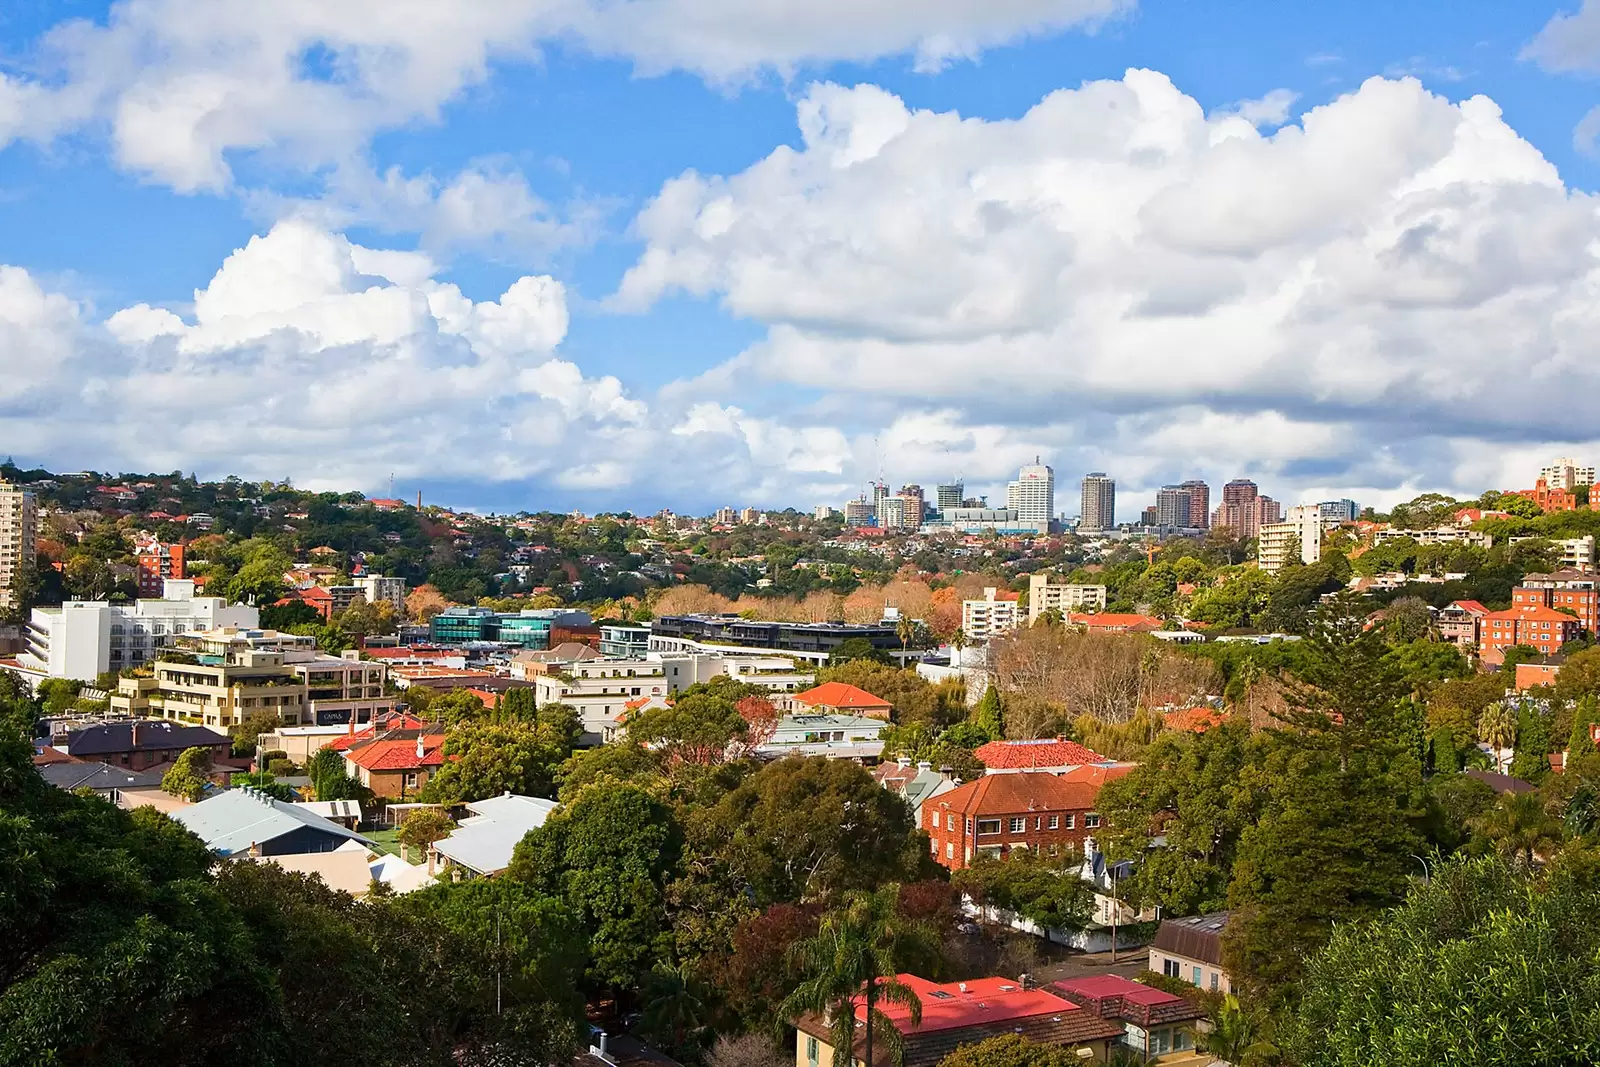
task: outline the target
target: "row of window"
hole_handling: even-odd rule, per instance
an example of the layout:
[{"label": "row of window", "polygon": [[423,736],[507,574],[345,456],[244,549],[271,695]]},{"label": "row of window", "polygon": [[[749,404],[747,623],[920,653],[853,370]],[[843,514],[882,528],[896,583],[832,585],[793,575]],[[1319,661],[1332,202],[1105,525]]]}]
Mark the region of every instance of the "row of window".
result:
[{"label": "row of window", "polygon": [[[1034,816],[1034,831],[1070,829],[1076,829],[1076,813],[1069,813],[1064,815]],[[1001,832],[1002,819],[977,819],[976,829],[977,835],[997,834]],[[1009,834],[1019,834],[1027,832],[1028,817],[1011,817],[1005,820]],[[961,816],[955,813],[945,813],[944,822],[946,830],[957,831],[962,829]],[[1086,813],[1083,824],[1086,829],[1098,828],[1101,824],[1101,816],[1095,813]],[[941,814],[934,811],[931,816],[932,828],[939,829],[941,825]],[[971,833],[974,829],[974,822],[969,816],[965,821],[965,833]]]}]

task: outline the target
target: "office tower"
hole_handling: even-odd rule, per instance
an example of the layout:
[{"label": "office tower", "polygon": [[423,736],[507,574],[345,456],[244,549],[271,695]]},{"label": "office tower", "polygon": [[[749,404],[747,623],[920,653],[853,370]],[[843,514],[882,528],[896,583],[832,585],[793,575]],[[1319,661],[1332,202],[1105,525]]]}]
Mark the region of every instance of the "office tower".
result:
[{"label": "office tower", "polygon": [[1017,512],[1019,526],[1035,526],[1042,532],[1047,532],[1054,517],[1054,480],[1052,467],[1038,463],[1036,458],[1036,464],[1023,466],[1019,472],[1018,479],[1009,483],[1007,493],[1007,508]]},{"label": "office tower", "polygon": [[1208,484],[1204,480],[1190,479],[1180,484],[1179,488],[1188,491],[1190,497],[1189,514],[1189,527],[1205,530],[1209,526],[1210,506],[1210,492]]},{"label": "office tower", "polygon": [[37,512],[33,492],[0,480],[0,609],[12,609],[19,605],[21,592],[19,587],[22,569],[34,561],[37,524]]},{"label": "office tower", "polygon": [[942,518],[949,509],[962,507],[964,497],[964,484],[959,480],[952,483],[937,485],[935,504]]},{"label": "office tower", "polygon": [[1355,522],[1359,517],[1360,513],[1359,505],[1354,501],[1347,498],[1333,501],[1324,501],[1318,505],[1321,516],[1324,522],[1333,523]]},{"label": "office tower", "polygon": [[1190,492],[1181,486],[1170,485],[1162,488],[1158,491],[1154,508],[1154,521],[1151,525],[1180,529],[1192,526],[1191,517],[1192,498]]},{"label": "office tower", "polygon": [[1115,528],[1115,481],[1103,472],[1092,472],[1083,479],[1082,487],[1080,529],[1086,531],[1101,531]]},{"label": "office tower", "polygon": [[1570,490],[1580,486],[1592,486],[1595,482],[1595,468],[1591,466],[1587,467],[1577,466],[1575,460],[1564,457],[1556,459],[1552,465],[1542,468],[1540,476],[1544,479],[1550,489]]}]

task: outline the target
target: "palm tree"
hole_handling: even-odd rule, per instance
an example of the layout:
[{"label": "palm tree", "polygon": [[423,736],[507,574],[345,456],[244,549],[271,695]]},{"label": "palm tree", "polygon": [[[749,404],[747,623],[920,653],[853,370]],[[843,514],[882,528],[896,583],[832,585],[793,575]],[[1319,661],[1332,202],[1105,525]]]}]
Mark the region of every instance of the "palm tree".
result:
[{"label": "palm tree", "polygon": [[681,1054],[696,1042],[704,1028],[703,1021],[706,1010],[699,982],[689,963],[683,962],[675,966],[662,963],[656,965],[648,985],[649,1003],[640,1020],[648,1033],[671,1042],[675,1052]]},{"label": "palm tree", "polygon": [[1513,710],[1502,702],[1495,702],[1486,708],[1480,717],[1478,726],[1479,740],[1495,749],[1497,770],[1501,761],[1501,753],[1515,744],[1517,732],[1517,718]]},{"label": "palm tree", "polygon": [[1527,868],[1532,868],[1538,854],[1557,846],[1562,838],[1562,826],[1545,809],[1539,793],[1529,793],[1504,795],[1497,805],[1477,820],[1474,828],[1492,842],[1500,854]]},{"label": "palm tree", "polygon": [[1262,1038],[1263,1020],[1259,1013],[1245,1011],[1235,996],[1228,993],[1213,1016],[1211,1031],[1196,1034],[1196,1049],[1209,1054],[1236,1067],[1256,1062],[1276,1054],[1277,1048]]},{"label": "palm tree", "polygon": [[902,644],[902,653],[906,651],[910,640],[916,636],[916,625],[910,617],[902,614],[896,624],[896,633]]},{"label": "palm tree", "polygon": [[853,892],[823,918],[817,935],[794,944],[789,951],[789,961],[805,978],[781,1004],[780,1017],[790,1018],[807,1012],[821,1014],[829,1023],[834,1067],[847,1067],[853,1062],[857,1028],[856,1003],[865,986],[865,1064],[875,1067],[873,1048],[875,1035],[898,1063],[903,1049],[901,1035],[888,1015],[876,1007],[881,1000],[904,1006],[912,1026],[921,1022],[921,1002],[915,993],[897,978],[901,964],[936,954],[935,940],[927,927],[904,920],[899,911],[899,885],[890,883],[872,892]]}]

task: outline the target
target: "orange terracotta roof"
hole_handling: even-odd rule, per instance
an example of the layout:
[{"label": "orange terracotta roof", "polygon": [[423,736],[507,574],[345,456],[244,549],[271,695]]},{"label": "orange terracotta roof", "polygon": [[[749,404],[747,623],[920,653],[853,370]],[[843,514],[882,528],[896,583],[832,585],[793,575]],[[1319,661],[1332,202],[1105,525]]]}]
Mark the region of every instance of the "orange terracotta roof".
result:
[{"label": "orange terracotta roof", "polygon": [[1162,717],[1167,729],[1171,730],[1201,733],[1228,720],[1226,713],[1218,709],[1203,705],[1166,712]]},{"label": "orange terracotta roof", "polygon": [[1160,629],[1163,624],[1162,620],[1153,616],[1130,613],[1075,614],[1069,618],[1072,623],[1086,626],[1091,629],[1128,629],[1141,628],[1153,630]]},{"label": "orange terracotta roof", "polygon": [[855,686],[836,681],[824,683],[795,696],[794,700],[816,707],[825,707],[843,709],[888,709],[892,707],[891,703]]},{"label": "orange terracotta roof", "polygon": [[1023,741],[991,741],[974,750],[974,755],[986,768],[1010,770],[1026,768],[1048,768],[1089,764],[1105,761],[1105,757],[1075,742],[1057,738]]},{"label": "orange terracotta roof", "polygon": [[1129,774],[1137,767],[1137,763],[1124,762],[1107,765],[1098,764],[1079,766],[1058,776],[1065,781],[1090,785],[1097,790],[1108,782],[1116,780]]},{"label": "orange terracotta roof", "polygon": [[1100,787],[1091,783],[1068,780],[1065,776],[1042,772],[1021,771],[1017,773],[989,774],[935,798],[939,806],[969,816],[1036,811],[1093,810]]},{"label": "orange terracotta roof", "polygon": [[1537,605],[1519,607],[1489,614],[1486,618],[1492,620],[1500,620],[1517,619],[1521,620],[1570,622],[1576,625],[1580,622],[1576,617],[1553,609]]},{"label": "orange terracotta roof", "polygon": [[443,735],[423,736],[423,756],[418,759],[416,739],[381,740],[373,742],[346,755],[347,760],[369,771],[413,770],[422,767],[439,766],[443,763],[442,746],[444,742]]}]

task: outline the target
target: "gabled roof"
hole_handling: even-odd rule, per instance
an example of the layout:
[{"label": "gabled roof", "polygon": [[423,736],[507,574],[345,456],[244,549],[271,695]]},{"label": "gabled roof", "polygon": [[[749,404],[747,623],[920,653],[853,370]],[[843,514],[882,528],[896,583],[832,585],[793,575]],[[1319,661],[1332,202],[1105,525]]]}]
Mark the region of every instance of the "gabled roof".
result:
[{"label": "gabled roof", "polygon": [[542,825],[557,806],[556,802],[541,798],[507,793],[465,805],[474,815],[464,820],[453,833],[435,843],[434,848],[452,862],[484,875],[495,874],[509,866],[515,847],[529,831]]},{"label": "gabled roof", "polygon": [[1104,763],[1079,766],[1058,776],[1062,780],[1090,785],[1097,790],[1106,783],[1123,777],[1135,770],[1137,763]]},{"label": "gabled roof", "polygon": [[1490,610],[1478,600],[1458,600],[1451,603],[1449,607],[1463,610],[1471,614],[1481,616],[1490,614]]},{"label": "gabled roof", "polygon": [[974,750],[974,756],[989,769],[1046,768],[1076,766],[1104,761],[1105,757],[1075,742],[1056,738],[1029,740],[1001,740],[988,742]]},{"label": "gabled roof", "polygon": [[309,828],[334,837],[370,844],[364,837],[293,803],[280,802],[260,792],[249,789],[229,789],[174,813],[172,817],[200,837],[210,850],[225,856],[248,852],[252,844],[263,844],[301,829]]},{"label": "gabled roof", "polygon": [[1129,613],[1109,613],[1083,614],[1073,613],[1069,620],[1072,624],[1083,625],[1091,629],[1138,629],[1159,630],[1163,624],[1162,620],[1153,616]]},{"label": "gabled roof", "polygon": [[70,734],[67,741],[67,753],[77,758],[125,752],[178,749],[231,744],[231,740],[227,735],[204,726],[189,726],[163,720],[140,720],[132,722],[108,723],[89,727]]},{"label": "gabled roof", "polygon": [[1228,718],[1227,712],[1205,705],[1200,705],[1164,713],[1163,720],[1166,728],[1172,730],[1200,733],[1226,722]]},{"label": "gabled roof", "polygon": [[795,695],[794,700],[816,707],[852,709],[889,709],[893,704],[858,687],[845,683],[835,681],[824,683],[806,691]]},{"label": "gabled roof", "polygon": [[939,806],[971,816],[1038,811],[1042,812],[1092,810],[1099,790],[1098,785],[1079,781],[1070,781],[1064,776],[1043,772],[1022,771],[1015,773],[985,775],[976,781],[964,784],[936,799]]},{"label": "gabled roof", "polygon": [[418,756],[417,739],[376,740],[346,753],[346,760],[368,771],[400,771],[439,766],[443,763],[442,746],[444,742],[444,735],[422,735],[422,756]]},{"label": "gabled roof", "polygon": [[135,771],[94,762],[61,762],[42,765],[36,768],[41,777],[49,784],[65,790],[84,788],[96,790],[127,789],[159,787],[164,771]]},{"label": "gabled roof", "polygon": [[1486,618],[1490,620],[1509,620],[1567,622],[1577,625],[1581,621],[1572,615],[1539,605],[1526,605],[1488,614]]}]

